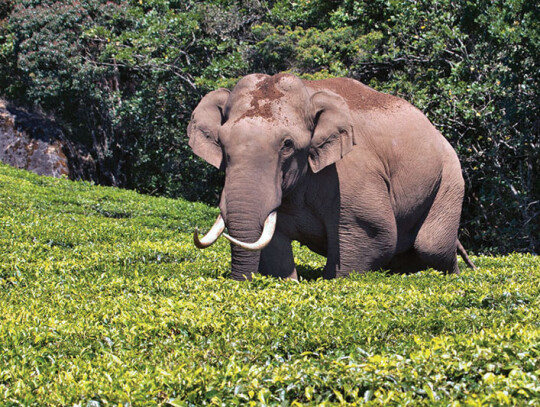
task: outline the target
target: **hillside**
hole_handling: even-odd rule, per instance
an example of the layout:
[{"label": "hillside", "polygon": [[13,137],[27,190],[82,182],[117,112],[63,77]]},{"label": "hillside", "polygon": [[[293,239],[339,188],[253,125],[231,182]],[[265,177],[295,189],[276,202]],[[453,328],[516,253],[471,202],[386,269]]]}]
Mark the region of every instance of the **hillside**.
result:
[{"label": "hillside", "polygon": [[42,177],[0,165],[0,404],[15,405],[220,405],[269,404],[274,405],[349,404],[440,404],[495,405],[536,404],[540,398],[540,286],[540,260],[537,256],[475,257],[478,271],[464,269],[460,276],[446,276],[429,270],[412,276],[389,276],[382,273],[355,275],[348,279],[325,281],[317,278],[324,260],[295,246],[302,281],[297,282],[258,277],[248,284],[228,280],[229,247],[223,240],[205,251],[196,250],[190,240],[193,226],[210,227],[217,211],[202,204],[140,195],[134,192]]}]

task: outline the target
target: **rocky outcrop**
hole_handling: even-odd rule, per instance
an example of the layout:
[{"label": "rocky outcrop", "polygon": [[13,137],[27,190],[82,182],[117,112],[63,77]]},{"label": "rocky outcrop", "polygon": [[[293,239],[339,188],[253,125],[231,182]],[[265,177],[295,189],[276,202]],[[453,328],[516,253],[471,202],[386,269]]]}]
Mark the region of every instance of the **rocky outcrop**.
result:
[{"label": "rocky outcrop", "polygon": [[6,102],[0,99],[0,161],[18,168],[29,170],[38,174],[56,177],[67,177],[71,179],[96,180],[96,166],[90,154],[86,152],[83,146],[77,145],[67,140],[61,128],[52,120],[42,114],[11,106]]}]

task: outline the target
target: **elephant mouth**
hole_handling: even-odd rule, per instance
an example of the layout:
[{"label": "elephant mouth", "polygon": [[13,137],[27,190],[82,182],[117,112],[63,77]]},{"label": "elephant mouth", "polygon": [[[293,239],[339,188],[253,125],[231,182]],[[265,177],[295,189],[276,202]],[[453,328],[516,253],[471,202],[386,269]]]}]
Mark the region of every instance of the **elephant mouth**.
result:
[{"label": "elephant mouth", "polygon": [[220,213],[211,229],[200,239],[198,228],[195,228],[193,236],[194,244],[200,249],[204,249],[210,246],[216,242],[218,238],[222,235],[233,244],[249,251],[257,251],[261,250],[269,244],[274,234],[277,221],[277,211],[272,211],[265,220],[262,232],[258,240],[253,243],[246,243],[231,236],[224,232],[225,228],[225,222]]}]

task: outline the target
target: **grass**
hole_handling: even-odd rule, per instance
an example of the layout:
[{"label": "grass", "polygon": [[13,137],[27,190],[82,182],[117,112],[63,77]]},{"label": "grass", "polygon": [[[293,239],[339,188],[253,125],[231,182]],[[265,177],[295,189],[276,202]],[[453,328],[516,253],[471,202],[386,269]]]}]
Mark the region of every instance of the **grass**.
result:
[{"label": "grass", "polygon": [[342,404],[395,405],[540,405],[540,260],[537,256],[516,254],[505,257],[474,257],[480,269],[447,276],[430,270],[406,277],[373,273],[328,282],[317,278],[325,260],[297,246],[295,251],[303,279],[299,282],[257,277],[250,284],[228,281],[229,247],[223,240],[203,252],[195,249],[190,239],[193,226],[210,227],[217,211],[197,203],[138,195],[134,192],[42,177],[0,165],[0,405],[72,405],[93,407],[109,405],[338,405]]}]

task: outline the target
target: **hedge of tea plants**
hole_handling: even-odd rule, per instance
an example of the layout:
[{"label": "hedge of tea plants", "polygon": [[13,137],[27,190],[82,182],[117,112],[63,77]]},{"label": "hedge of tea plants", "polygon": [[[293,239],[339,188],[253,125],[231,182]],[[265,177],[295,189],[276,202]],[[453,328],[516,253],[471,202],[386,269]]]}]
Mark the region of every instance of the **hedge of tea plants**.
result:
[{"label": "hedge of tea plants", "polygon": [[140,406],[263,405],[537,405],[540,395],[540,258],[518,253],[503,257],[474,257],[478,270],[462,269],[461,275],[446,275],[430,270],[407,276],[388,275],[382,271],[327,282],[319,278],[325,260],[296,245],[295,254],[301,277],[299,282],[257,276],[251,283],[228,280],[230,248],[222,240],[203,252],[194,248],[190,237],[195,224],[208,229],[217,210],[202,204],[140,195],[135,192],[58,179],[46,178],[0,165],[0,405]]}]

